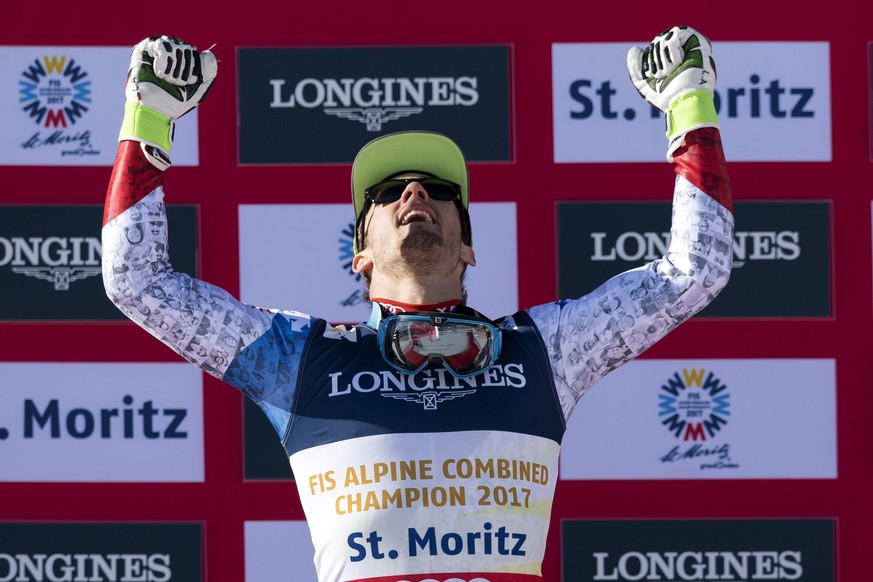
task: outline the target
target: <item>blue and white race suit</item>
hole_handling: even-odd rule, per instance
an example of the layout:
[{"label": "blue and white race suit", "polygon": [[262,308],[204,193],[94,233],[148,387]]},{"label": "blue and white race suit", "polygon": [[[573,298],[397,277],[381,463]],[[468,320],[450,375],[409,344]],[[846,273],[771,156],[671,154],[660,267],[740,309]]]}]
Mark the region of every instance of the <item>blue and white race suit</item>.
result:
[{"label": "blue and white race suit", "polygon": [[107,294],[121,311],[187,360],[243,392],[257,404],[270,421],[287,452],[312,535],[318,579],[324,582],[388,582],[457,579],[481,582],[539,581],[559,463],[559,449],[566,422],[581,396],[606,374],[632,359],[713,300],[728,280],[732,259],[731,195],[718,129],[708,128],[691,132],[673,158],[677,173],[674,191],[671,242],[664,257],[614,277],[584,297],[540,305],[500,318],[504,348],[495,365],[486,372],[461,381],[437,366],[409,376],[390,367],[380,355],[372,326],[334,326],[321,319],[298,312],[264,310],[242,303],[221,289],[173,269],[168,256],[162,173],[148,164],[136,142],[121,142],[106,201],[103,234],[103,274]]}]

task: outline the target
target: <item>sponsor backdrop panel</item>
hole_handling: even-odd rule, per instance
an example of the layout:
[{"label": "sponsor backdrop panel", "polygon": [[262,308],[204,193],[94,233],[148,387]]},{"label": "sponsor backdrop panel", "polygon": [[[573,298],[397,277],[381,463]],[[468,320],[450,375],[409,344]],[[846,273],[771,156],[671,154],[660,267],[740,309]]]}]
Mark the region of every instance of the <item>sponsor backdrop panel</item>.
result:
[{"label": "sponsor backdrop panel", "polygon": [[[733,360],[634,360],[602,379],[596,388],[584,395],[568,424],[561,455],[561,477],[566,479],[836,479],[836,407],[835,360],[826,359],[759,359]],[[609,446],[590,446],[608,436]]]},{"label": "sponsor backdrop panel", "polygon": [[107,582],[160,581],[173,581],[198,582],[203,580],[202,557],[203,539],[202,524],[193,523],[24,523],[0,522],[0,581],[103,581]]},{"label": "sponsor backdrop panel", "polygon": [[[831,161],[830,48],[828,42],[713,42],[718,68],[716,107],[725,135],[724,146],[727,159],[733,161]],[[556,43],[552,45],[552,65],[554,161],[558,163],[611,162],[660,162],[664,160],[665,143],[663,114],[643,101],[628,79],[625,58],[630,44],[645,46],[646,42],[631,43]]]},{"label": "sponsor backdrop panel", "polygon": [[293,479],[293,471],[291,470],[289,458],[280,441],[279,437],[267,418],[254,402],[245,397],[243,404],[244,408],[243,418],[244,426],[244,478],[250,480],[260,480]]},{"label": "sponsor backdrop panel", "polygon": [[868,135],[869,157],[872,162],[873,160],[873,42],[868,41],[867,46],[867,66],[868,72],[867,76],[868,90]]},{"label": "sponsor backdrop panel", "polygon": [[306,522],[301,520],[289,521],[246,521],[244,525],[245,531],[245,582],[272,582],[289,579],[288,573],[293,572],[293,582],[318,582],[313,560],[314,550]]},{"label": "sponsor backdrop panel", "polygon": [[509,161],[511,157],[510,133],[509,46],[409,46],[405,47],[309,48],[242,48],[237,51],[239,66],[239,155],[241,164],[350,163],[362,144],[383,134],[396,131],[428,129],[454,136],[469,161]]},{"label": "sponsor backdrop panel", "polygon": [[[275,565],[274,578],[295,579],[311,572],[312,557],[264,557],[245,549],[246,522],[299,522],[288,555],[310,545],[302,529],[303,514],[280,446],[268,425],[263,441],[243,442],[243,396],[204,375],[204,408],[205,439],[184,420],[190,443],[200,438],[199,456],[177,448],[165,411],[189,406],[194,384],[170,378],[161,385],[181,393],[181,402],[141,383],[153,370],[136,367],[111,389],[101,368],[83,375],[57,371],[56,361],[113,363],[174,361],[175,355],[111,310],[95,274],[63,285],[78,261],[91,262],[101,217],[70,214],[70,224],[52,232],[29,228],[57,211],[19,213],[10,206],[101,205],[123,110],[122,86],[131,46],[147,34],[177,34],[217,53],[220,75],[203,108],[179,120],[166,201],[203,208],[197,231],[203,253],[188,262],[208,279],[240,295],[243,244],[239,204],[347,204],[350,161],[359,145],[378,135],[415,126],[454,134],[472,159],[471,180],[488,185],[473,202],[514,204],[512,260],[497,259],[500,268],[516,269],[513,308],[554,300],[559,296],[557,203],[669,201],[673,173],[664,160],[663,118],[641,100],[627,78],[625,55],[630,44],[643,45],[669,21],[656,25],[643,5],[550,3],[519,17],[502,2],[466,3],[462,13],[425,4],[265,3],[228,13],[194,4],[175,4],[171,30],[165,14],[122,4],[89,5],[71,27],[75,6],[49,0],[4,4],[4,36],[0,50],[0,173],[2,177],[0,254],[0,341],[9,364],[40,364],[24,377],[0,366],[0,520],[46,525],[34,537],[76,543],[124,536],[65,526],[108,518],[135,527],[137,538],[150,539],[134,522],[144,516],[167,524],[203,522],[202,555],[210,582],[238,582],[258,563]],[[660,459],[678,445],[687,455],[662,472],[692,469],[704,476],[609,479],[580,473],[559,483],[544,565],[545,582],[560,580],[564,557],[586,560],[583,573],[568,569],[565,580],[596,574],[594,551],[603,552],[603,577],[647,580],[634,566],[676,559],[675,580],[695,577],[695,551],[750,567],[706,580],[820,579],[853,582],[870,578],[873,464],[856,461],[872,458],[869,346],[857,337],[873,314],[871,241],[873,161],[870,121],[871,28],[856,5],[840,0],[815,15],[786,2],[698,6],[692,23],[714,40],[720,77],[718,106],[738,205],[736,250],[747,252],[726,292],[699,317],[656,346],[651,356],[677,362],[674,369],[633,379],[654,398],[614,404],[609,383],[584,396],[577,420],[602,430],[567,435],[568,454],[597,447],[625,455],[630,447],[653,439]],[[615,242],[614,273],[631,265],[635,239],[661,236],[670,216],[626,228],[625,216],[601,215],[597,224],[575,226],[584,272],[612,263],[593,259],[598,232],[604,256]],[[563,544],[560,522],[570,516],[612,521],[664,519],[641,539],[621,529],[617,549]],[[810,371],[787,372],[775,357],[794,362],[800,356],[827,358],[840,380],[838,396],[830,386],[809,395]],[[27,536],[18,528],[0,530],[0,555],[35,564],[55,550],[35,544],[33,554],[14,545]],[[710,371],[727,390],[660,388],[685,369]],[[279,482],[242,470],[252,448],[274,451]],[[189,220],[171,217],[171,250],[176,268],[188,261]],[[342,262],[337,240],[349,222],[346,208],[315,268],[323,275]],[[769,454],[772,472],[831,476],[808,478],[719,478],[751,469]],[[729,443],[733,467],[700,469],[699,451]],[[340,281],[323,285],[330,306],[353,296],[357,286],[340,266]],[[804,540],[822,539],[803,522],[827,517],[832,553],[810,551]],[[752,394],[734,375],[733,363],[748,369],[755,357],[768,367]],[[820,441],[805,465],[797,461],[807,440],[785,455],[783,441],[808,429]],[[307,303],[283,291],[274,296],[245,296],[258,305],[311,309]],[[839,423],[803,415],[829,393],[835,399]],[[61,550],[63,555],[109,557],[127,552],[108,543],[103,548]],[[668,526],[680,516],[705,520],[698,535],[689,536]],[[766,542],[723,521],[705,529],[714,518],[748,521],[770,537]],[[750,453],[738,431],[756,431],[767,413],[770,427]],[[200,580],[205,574],[176,569],[175,543],[167,551],[175,579]],[[135,570],[128,578],[167,578],[159,558],[150,571]],[[506,289],[501,282],[473,300],[481,305]],[[404,66],[409,48],[427,49],[428,57]],[[287,254],[273,260],[272,275],[284,277]],[[773,212],[758,213],[744,205],[763,199]],[[727,402],[730,416],[697,423],[706,410],[722,416]],[[267,549],[267,536],[292,535],[281,527],[254,541]],[[599,529],[584,536],[595,543],[611,536]],[[481,255],[473,277],[495,263]],[[282,61],[256,62],[276,47]],[[604,271],[581,284],[592,288],[609,275]],[[298,241],[296,254],[308,254],[314,242]],[[49,280],[13,271],[13,266],[49,276]],[[135,437],[123,437],[128,412]],[[24,437],[27,400],[32,437]],[[487,237],[477,226],[477,251]],[[105,419],[113,438],[100,438]],[[795,280],[800,263],[810,276]],[[594,396],[609,399],[601,412]],[[783,376],[800,387],[796,397]]]},{"label": "sponsor backdrop panel", "polygon": [[[106,298],[101,273],[102,248],[101,239],[103,205],[0,205],[0,287],[3,291],[3,299],[0,303],[0,321],[75,321],[126,320],[125,316]],[[169,205],[167,209],[174,268],[178,271],[197,275],[197,220],[195,206]],[[131,240],[142,237],[143,232],[134,231],[127,233]],[[149,225],[158,227],[153,220]]]},{"label": "sponsor backdrop panel", "polygon": [[[792,202],[737,202],[734,207],[736,220],[733,250],[734,263],[729,286],[696,317],[828,317],[831,313],[831,206],[829,202],[796,201]],[[663,256],[670,242],[670,203],[588,203],[559,203],[557,207],[559,297],[581,297],[613,275]],[[703,237],[698,245],[708,241]]]},{"label": "sponsor backdrop panel", "polygon": [[[370,309],[362,295],[363,284],[359,276],[351,271],[354,224],[350,206],[345,204],[322,204],[318,205],[239,205],[241,297],[243,301],[264,308],[290,309],[314,315],[335,323],[357,323],[368,319]],[[468,268],[466,282],[470,303],[490,318],[515,312],[518,308],[517,250],[516,239],[516,209],[514,203],[472,203],[469,208],[475,236],[476,267]]]},{"label": "sponsor backdrop panel", "polygon": [[202,373],[188,363],[22,363],[0,362],[0,481],[83,482],[200,482],[204,479]]},{"label": "sponsor backdrop panel", "polygon": [[[45,46],[0,46],[0,86],[8,89],[0,92],[0,111],[4,112],[3,131],[0,135],[0,165],[79,166],[111,166],[115,158],[119,128],[123,117],[124,73],[129,65],[131,47]],[[179,120],[172,155],[174,166],[198,165],[198,114],[196,110]]]},{"label": "sponsor backdrop panel", "polygon": [[566,582],[659,580],[663,581],[696,580],[701,582],[771,580],[791,580],[801,582],[832,582],[836,580],[834,543],[836,523],[830,519],[801,519],[767,520],[746,519],[742,520],[679,520],[623,521],[565,520],[561,522],[561,539],[563,572],[562,580]]}]

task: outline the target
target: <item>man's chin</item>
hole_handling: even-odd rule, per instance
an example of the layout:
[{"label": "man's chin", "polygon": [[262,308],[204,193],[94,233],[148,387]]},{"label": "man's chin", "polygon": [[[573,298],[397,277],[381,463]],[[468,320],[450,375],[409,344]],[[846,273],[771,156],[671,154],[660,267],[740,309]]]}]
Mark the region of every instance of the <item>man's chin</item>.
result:
[{"label": "man's chin", "polygon": [[400,247],[403,254],[413,253],[430,252],[443,246],[443,241],[442,236],[438,233],[422,229],[411,229],[407,236],[403,240]]}]

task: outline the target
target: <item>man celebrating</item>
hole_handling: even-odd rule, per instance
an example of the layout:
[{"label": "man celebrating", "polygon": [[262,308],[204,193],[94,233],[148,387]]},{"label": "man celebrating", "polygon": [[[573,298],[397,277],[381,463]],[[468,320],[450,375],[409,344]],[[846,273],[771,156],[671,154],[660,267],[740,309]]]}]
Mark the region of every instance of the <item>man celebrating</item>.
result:
[{"label": "man celebrating", "polygon": [[322,319],[292,311],[267,311],[241,303],[221,289],[173,270],[168,257],[162,173],[169,168],[174,121],[201,103],[217,73],[216,57],[170,37],[145,39],[134,48],[126,89],[127,100],[118,153],[106,199],[103,234],[104,281],[108,296],[124,313],[186,359],[242,391],[264,411],[287,451],[312,535],[318,580],[388,582],[455,579],[501,582],[539,581],[565,424],[580,397],[604,375],[638,355],[711,301],[727,282],[731,265],[732,233],[731,194],[713,101],[715,70],[709,40],[691,28],[675,27],[659,35],[647,49],[631,48],[627,61],[632,81],[643,97],[667,114],[668,160],[676,167],[671,242],[666,256],[610,279],[587,296],[540,305],[491,321],[467,305],[462,275],[475,265],[466,161],[453,140],[432,132],[402,132],[381,137],[363,146],[354,162],[351,177],[356,224],[354,268],[366,281],[373,310],[367,323],[334,327]]}]

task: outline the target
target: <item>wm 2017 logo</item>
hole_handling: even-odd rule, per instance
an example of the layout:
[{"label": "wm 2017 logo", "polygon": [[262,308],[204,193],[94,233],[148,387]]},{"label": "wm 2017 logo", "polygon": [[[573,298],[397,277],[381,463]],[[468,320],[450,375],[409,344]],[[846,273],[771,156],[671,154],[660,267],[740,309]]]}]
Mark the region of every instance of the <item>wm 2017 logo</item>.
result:
[{"label": "wm 2017 logo", "polygon": [[88,111],[91,100],[91,82],[86,71],[73,59],[63,55],[47,55],[36,59],[21,75],[19,82],[19,101],[22,105],[22,109],[33,119],[36,124],[46,128],[65,128],[76,123],[83,113]]},{"label": "wm 2017 logo", "polygon": [[661,423],[678,439],[685,441],[706,441],[713,438],[728,422],[730,414],[730,393],[727,386],[712,372],[702,368],[696,369],[683,369],[674,373],[661,387],[658,394]]},{"label": "wm 2017 logo", "polygon": [[363,294],[360,283],[362,278],[360,274],[356,273],[352,270],[352,260],[354,257],[353,247],[355,232],[355,222],[350,222],[342,230],[338,242],[338,258],[341,268],[353,278],[356,284],[354,291],[340,303],[344,306],[352,306],[364,304],[366,301]]}]

